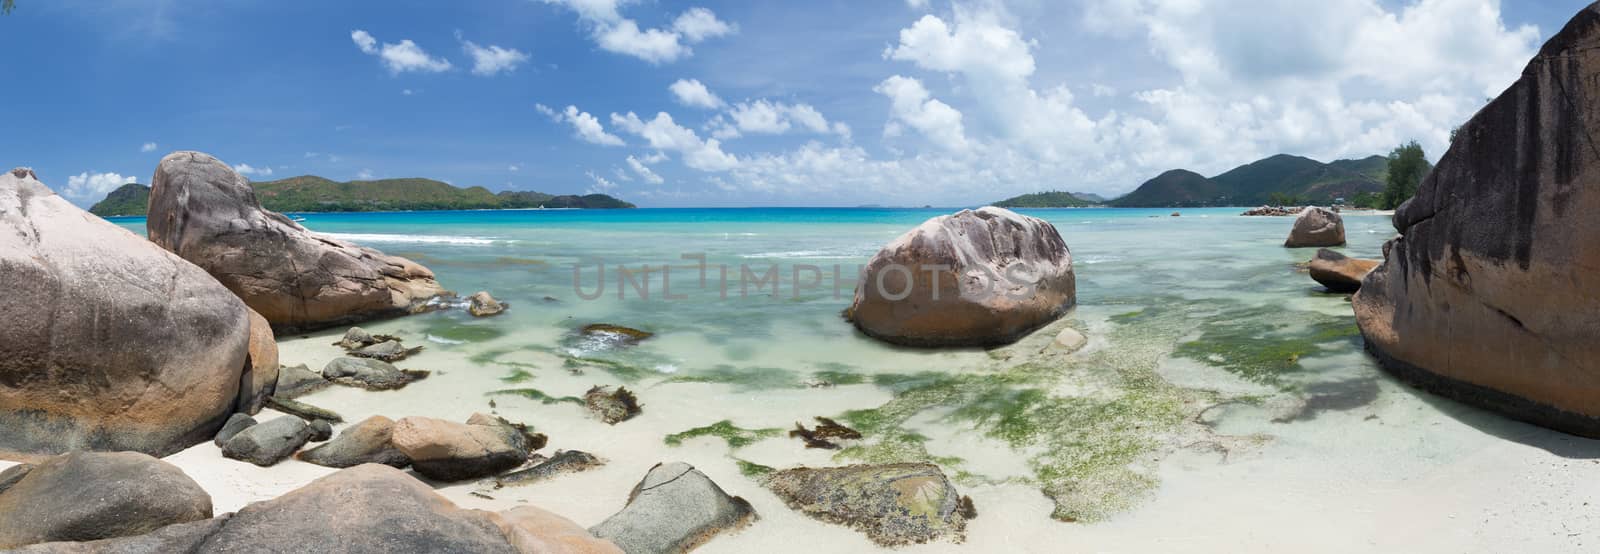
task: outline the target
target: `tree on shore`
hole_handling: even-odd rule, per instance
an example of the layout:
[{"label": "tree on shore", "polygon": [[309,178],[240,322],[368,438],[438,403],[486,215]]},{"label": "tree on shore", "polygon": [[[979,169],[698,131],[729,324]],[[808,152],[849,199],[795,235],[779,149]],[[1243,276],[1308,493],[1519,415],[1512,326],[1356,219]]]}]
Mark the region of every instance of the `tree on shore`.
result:
[{"label": "tree on shore", "polygon": [[1431,164],[1427,161],[1423,148],[1415,140],[1394,149],[1389,155],[1387,180],[1381,207],[1385,209],[1394,209],[1416,194],[1421,181],[1431,168]]}]

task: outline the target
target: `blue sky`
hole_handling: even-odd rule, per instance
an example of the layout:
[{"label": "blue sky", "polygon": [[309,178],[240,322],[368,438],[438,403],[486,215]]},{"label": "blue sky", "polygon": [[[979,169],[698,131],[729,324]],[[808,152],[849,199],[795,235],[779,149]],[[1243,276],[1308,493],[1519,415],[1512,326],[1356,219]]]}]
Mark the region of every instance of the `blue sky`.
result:
[{"label": "blue sky", "polygon": [[1210,174],[1281,151],[1327,160],[1383,153],[1403,140],[1418,140],[1437,158],[1453,128],[1513,81],[1534,50],[1587,2],[1463,0],[1285,2],[1280,0],[891,0],[863,1],[483,0],[479,1],[19,0],[17,10],[1,19],[7,128],[0,143],[10,166],[27,165],[67,197],[86,206],[123,181],[147,182],[162,154],[183,148],[211,152],[258,181],[312,173],[339,180],[422,176],[467,186],[565,193],[606,192],[649,206],[840,205],[971,205],[1039,189],[1122,193],[1166,169],[1182,167]]}]

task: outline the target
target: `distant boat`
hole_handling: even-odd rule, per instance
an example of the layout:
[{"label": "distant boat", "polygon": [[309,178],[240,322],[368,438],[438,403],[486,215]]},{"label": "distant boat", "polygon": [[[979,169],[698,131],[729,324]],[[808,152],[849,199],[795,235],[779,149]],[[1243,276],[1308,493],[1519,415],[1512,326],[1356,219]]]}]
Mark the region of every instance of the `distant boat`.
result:
[{"label": "distant boat", "polygon": [[302,216],[291,216],[292,221],[298,222],[302,222],[306,221],[306,218]]}]

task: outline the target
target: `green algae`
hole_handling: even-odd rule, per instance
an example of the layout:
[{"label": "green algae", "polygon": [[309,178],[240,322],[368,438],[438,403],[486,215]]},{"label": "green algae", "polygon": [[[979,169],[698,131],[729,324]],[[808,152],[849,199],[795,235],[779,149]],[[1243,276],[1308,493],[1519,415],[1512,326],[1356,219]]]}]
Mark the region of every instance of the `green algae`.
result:
[{"label": "green algae", "polygon": [[1318,312],[1290,311],[1267,307],[1252,307],[1220,311],[1200,324],[1200,334],[1197,339],[1179,345],[1173,354],[1221,368],[1249,381],[1287,391],[1296,389],[1295,374],[1303,371],[1302,360],[1332,352],[1327,346],[1335,342],[1358,346],[1359,330],[1349,317],[1332,316]]},{"label": "green algae", "polygon": [[484,324],[468,324],[460,323],[448,318],[435,317],[424,330],[426,334],[447,340],[471,342],[484,342],[499,338],[505,335],[506,331],[494,325]]},{"label": "green algae", "polygon": [[533,379],[534,375],[523,369],[518,369],[504,377],[500,378],[501,381],[510,384],[522,383]]},{"label": "green algae", "polygon": [[689,372],[666,379],[664,383],[717,383],[733,385],[737,390],[800,388],[804,386],[795,372],[777,368],[736,366],[724,364],[708,369]]},{"label": "green algae", "polygon": [[721,438],[731,449],[735,450],[766,439],[778,437],[783,434],[783,430],[775,428],[745,429],[737,426],[730,420],[723,420],[712,424],[691,429],[678,433],[668,435],[663,439],[666,445],[676,447],[681,445],[683,441],[699,437],[710,436]]},{"label": "green algae", "polygon": [[833,385],[843,386],[863,384],[867,381],[867,377],[859,373],[849,371],[835,370],[825,370],[812,373],[813,378]]},{"label": "green algae", "polygon": [[776,472],[777,470],[772,467],[751,462],[741,459],[735,458],[734,460],[738,466],[742,475],[753,478],[761,478]]},{"label": "green algae", "polygon": [[554,397],[540,390],[531,388],[519,388],[517,389],[508,389],[493,391],[486,394],[493,396],[519,396],[540,402],[547,405],[551,405],[559,403],[572,403],[580,405],[584,405],[584,400],[580,398],[570,396]]}]

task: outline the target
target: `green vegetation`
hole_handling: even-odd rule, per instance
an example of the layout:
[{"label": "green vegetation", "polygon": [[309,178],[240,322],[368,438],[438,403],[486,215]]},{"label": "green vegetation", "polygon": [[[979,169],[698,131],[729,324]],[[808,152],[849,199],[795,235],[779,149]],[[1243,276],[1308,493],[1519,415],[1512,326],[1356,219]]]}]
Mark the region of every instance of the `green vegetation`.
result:
[{"label": "green vegetation", "polygon": [[713,436],[723,439],[730,449],[739,449],[759,441],[781,436],[784,430],[775,428],[749,429],[741,428],[735,425],[729,420],[723,420],[707,426],[699,427],[666,436],[664,442],[667,446],[679,447],[686,440],[706,436]]},{"label": "green vegetation", "polygon": [[535,377],[529,372],[522,369],[516,369],[511,374],[501,378],[501,381],[510,384],[515,384],[525,382],[533,379]]},{"label": "green vegetation", "polygon": [[[278,212],[350,212],[554,208],[598,209],[635,208],[632,204],[604,194],[574,195],[552,195],[538,192],[512,191],[493,193],[482,187],[457,188],[447,183],[428,179],[415,178],[338,182],[315,176],[302,176],[280,180],[251,183],[263,208]],[[101,216],[128,215],[145,215],[150,188],[142,185],[124,185],[90,210]]]},{"label": "green vegetation", "polygon": [[993,204],[994,206],[1006,208],[1049,208],[1072,207],[1084,207],[1092,205],[1092,203],[1077,197],[1072,193],[1057,191],[1020,195]]},{"label": "green vegetation", "polygon": [[1325,352],[1323,345],[1338,342],[1350,342],[1349,348],[1359,348],[1359,331],[1348,317],[1338,317],[1314,312],[1286,311],[1278,307],[1252,307],[1225,310],[1201,322],[1199,338],[1179,345],[1173,355],[1219,367],[1246,380],[1286,391],[1294,390],[1293,376],[1302,370],[1301,360]]},{"label": "green vegetation", "polygon": [[130,183],[122,186],[109,193],[106,198],[92,206],[89,211],[94,214],[104,217],[129,216],[142,216],[146,214],[150,187],[134,183]]},{"label": "green vegetation", "polygon": [[519,396],[540,402],[547,405],[562,403],[572,403],[580,405],[585,405],[584,400],[580,398],[569,396],[558,397],[552,396],[540,390],[531,388],[522,388],[520,389],[510,389],[491,391],[486,395],[497,396]]},{"label": "green vegetation", "polygon": [[1422,180],[1432,168],[1422,148],[1415,140],[1394,149],[1388,157],[1388,174],[1381,202],[1382,209],[1395,209],[1415,195]]},{"label": "green vegetation", "polygon": [[1331,203],[1339,198],[1349,199],[1361,193],[1381,191],[1388,168],[1385,157],[1377,156],[1354,160],[1339,160],[1325,164],[1308,158],[1288,155],[1278,155],[1239,167],[1215,177],[1207,178],[1188,170],[1171,170],[1145,183],[1132,193],[1112,201],[1108,205],[1119,207],[1181,207],[1277,205],[1300,205],[1318,203]]}]

